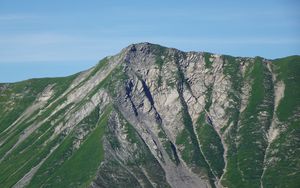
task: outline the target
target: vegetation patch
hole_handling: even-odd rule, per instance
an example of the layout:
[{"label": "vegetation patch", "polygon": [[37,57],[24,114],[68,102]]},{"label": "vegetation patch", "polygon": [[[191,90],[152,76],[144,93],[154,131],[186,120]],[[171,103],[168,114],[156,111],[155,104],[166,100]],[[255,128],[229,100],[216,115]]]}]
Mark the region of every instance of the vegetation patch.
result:
[{"label": "vegetation patch", "polygon": [[[96,127],[90,135],[84,141],[79,149],[72,153],[73,138],[70,134],[54,153],[48,158],[35,175],[30,183],[29,187],[39,187],[43,186],[60,187],[85,187],[89,185],[91,181],[94,177],[98,167],[104,156],[104,152],[102,142],[102,137],[105,131],[111,109],[107,109],[98,122]],[[55,170],[53,172],[53,166],[56,166]]]},{"label": "vegetation patch", "polygon": [[225,166],[224,160],[223,158],[224,150],[219,136],[212,126],[206,122],[204,111],[199,117],[197,121],[197,131],[198,137],[200,141],[200,146],[208,162],[213,173],[219,178],[220,178],[223,173],[223,170]]},{"label": "vegetation patch", "polygon": [[204,52],[205,67],[209,69],[210,68],[212,68],[212,63],[214,63],[210,61],[211,55],[213,54],[206,52]]}]

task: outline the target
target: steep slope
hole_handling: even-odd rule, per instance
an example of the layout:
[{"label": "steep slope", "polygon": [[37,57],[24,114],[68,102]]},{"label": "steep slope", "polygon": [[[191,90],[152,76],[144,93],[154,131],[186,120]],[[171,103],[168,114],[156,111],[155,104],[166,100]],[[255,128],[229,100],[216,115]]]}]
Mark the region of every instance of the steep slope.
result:
[{"label": "steep slope", "polygon": [[0,187],[163,187],[299,187],[300,180],[300,56],[294,56],[273,60],[267,60],[259,57],[247,58],[196,52],[185,52],[148,43],[141,43],[128,46],[116,55],[101,60],[98,65],[86,71],[64,78],[35,79],[12,84],[0,84],[0,93]]}]

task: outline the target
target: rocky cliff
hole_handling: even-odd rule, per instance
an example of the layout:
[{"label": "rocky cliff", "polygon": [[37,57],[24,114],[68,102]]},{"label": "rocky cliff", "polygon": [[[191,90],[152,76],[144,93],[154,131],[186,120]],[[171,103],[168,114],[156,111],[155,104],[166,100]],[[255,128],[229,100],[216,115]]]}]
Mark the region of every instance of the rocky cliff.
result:
[{"label": "rocky cliff", "polygon": [[148,43],[141,43],[128,46],[116,55],[103,59],[93,68],[65,78],[56,78],[34,79],[11,84],[0,84],[0,187],[133,187],[171,187],[175,188],[238,187],[300,187],[300,56],[294,56],[273,60],[269,60],[258,57],[252,58],[236,57],[200,52],[185,52]]}]

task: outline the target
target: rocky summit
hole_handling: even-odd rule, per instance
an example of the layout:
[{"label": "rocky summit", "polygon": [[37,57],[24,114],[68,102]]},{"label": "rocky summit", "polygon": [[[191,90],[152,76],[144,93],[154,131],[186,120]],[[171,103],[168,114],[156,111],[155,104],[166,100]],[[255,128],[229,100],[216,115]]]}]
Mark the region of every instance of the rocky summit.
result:
[{"label": "rocky summit", "polygon": [[129,46],[116,55],[104,58],[94,68],[63,78],[53,78],[33,79],[15,83],[0,84],[0,187],[31,187],[74,187],[107,188],[120,187],[124,188],[147,187],[197,188],[220,187],[255,188],[300,187],[300,56],[293,56],[272,60],[261,58],[237,57],[201,52],[185,52],[148,43],[140,43]]}]

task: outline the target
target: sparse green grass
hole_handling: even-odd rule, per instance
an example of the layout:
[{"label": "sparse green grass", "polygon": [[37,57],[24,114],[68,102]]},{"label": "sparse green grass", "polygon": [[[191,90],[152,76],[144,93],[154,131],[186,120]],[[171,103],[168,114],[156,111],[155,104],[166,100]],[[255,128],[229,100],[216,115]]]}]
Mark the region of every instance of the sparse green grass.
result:
[{"label": "sparse green grass", "polygon": [[199,117],[197,121],[197,131],[198,137],[200,141],[201,148],[203,152],[210,165],[211,170],[213,171],[216,176],[220,178],[223,172],[224,167],[225,165],[223,157],[224,150],[222,145],[221,140],[216,132],[212,126],[212,125],[206,123],[205,117],[205,113],[202,113]]},{"label": "sparse green grass", "polygon": [[291,117],[296,111],[297,107],[299,107],[300,105],[300,56],[290,56],[290,57],[279,59],[274,60],[273,63],[274,68],[275,66],[275,70],[279,75],[279,80],[283,81],[285,85],[284,97],[282,101],[280,103],[278,107],[277,113],[278,117],[281,121],[287,121],[289,117]]},{"label": "sparse green grass", "polygon": [[126,121],[125,127],[126,133],[128,137],[128,140],[132,143],[139,143],[140,139],[137,133],[131,124]]},{"label": "sparse green grass", "polygon": [[161,73],[164,62],[162,58],[160,57],[164,54],[160,54],[163,53],[163,52],[160,53],[159,54],[159,55],[156,56],[155,63],[158,67],[159,71],[159,74],[157,80],[157,84],[159,88],[162,84],[162,77]]},{"label": "sparse green grass", "polygon": [[155,62],[155,63],[158,67],[160,71],[161,70],[163,66],[164,62],[162,58],[160,57],[162,56],[157,56]]},{"label": "sparse green grass", "polygon": [[[0,172],[0,185],[7,186],[11,186],[15,184],[25,174],[32,168],[38,164],[50,151],[51,148],[56,144],[60,142],[60,138],[55,138],[50,142],[46,144],[46,140],[50,138],[54,131],[54,127],[50,125],[49,120],[43,124],[35,131],[31,134],[12,151],[0,164],[0,168],[5,170]],[[19,134],[15,134],[13,138],[18,139]],[[67,108],[60,110],[59,113],[63,113]],[[0,150],[6,152],[9,150]]]},{"label": "sparse green grass", "polygon": [[[102,137],[105,131],[111,107],[102,116],[93,132],[89,135],[78,150],[72,152],[73,137],[70,134],[59,147],[45,162],[38,171],[32,180],[29,186],[30,187],[50,186],[51,187],[86,187],[94,176],[101,161],[103,160],[104,154],[102,143]],[[94,121],[89,123],[95,123]]]},{"label": "sparse green grass", "polygon": [[259,105],[263,103],[265,92],[263,84],[263,65],[260,59],[256,59],[253,70],[251,73],[253,81],[252,89],[251,94],[248,105],[245,111],[241,117],[241,122],[239,127],[238,135],[241,135],[239,142],[237,154],[237,158],[238,168],[243,174],[242,178],[243,186],[248,187],[255,187],[260,185],[260,181],[259,179],[262,173],[264,152],[265,146],[262,147],[256,143],[264,144],[264,138],[260,129],[260,123],[257,117],[260,110]]},{"label": "sparse green grass", "polygon": [[[239,135],[239,139],[237,139],[231,144],[235,144],[234,142],[238,142],[237,147],[233,146],[229,149],[228,157],[237,155],[236,157],[230,157],[228,161],[228,171],[225,177],[224,185],[232,187],[236,187],[240,186],[247,187],[260,187],[260,179],[263,169],[263,163],[266,146],[266,142],[264,132],[270,127],[273,110],[273,93],[272,76],[268,71],[266,65],[264,65],[261,58],[256,58],[253,69],[250,73],[250,77],[253,81],[252,88],[250,95],[249,102],[244,112],[240,116],[240,122],[238,126],[238,130],[236,134]],[[260,112],[266,112],[267,114],[266,118],[262,120],[258,118]]]},{"label": "sparse green grass", "polygon": [[[11,84],[8,85],[8,89],[5,90],[0,93],[0,104],[2,107],[0,110],[0,133],[4,130],[18,118],[25,110],[35,99],[38,93],[42,92],[43,90],[48,84],[53,83],[51,79],[31,79],[33,80],[29,80],[15,83]],[[10,103],[11,105],[8,104]]]},{"label": "sparse green grass", "polygon": [[204,52],[205,67],[207,68],[211,68],[212,66],[212,61],[211,63],[210,58],[212,54],[207,52]]},{"label": "sparse green grass", "polygon": [[167,137],[167,136],[163,130],[162,128],[158,133],[158,136],[161,141],[164,148],[172,161],[177,165],[180,163],[177,153],[175,150],[174,145],[173,147],[171,142]]},{"label": "sparse green grass", "polygon": [[117,92],[119,88],[117,87],[124,87],[124,84],[125,82],[128,78],[127,74],[123,70],[123,66],[120,64],[96,87],[93,90],[88,96],[88,98],[92,97],[95,93],[99,91],[100,88],[104,88],[105,89],[114,97],[116,97],[118,93]]},{"label": "sparse green grass", "polygon": [[[12,133],[8,134],[7,135],[9,139],[0,147],[0,156],[2,157],[8,151],[13,147],[13,145],[17,143],[17,141],[22,134],[25,129],[34,123],[35,122],[30,122],[28,123],[24,123],[18,126]],[[10,157],[8,158],[13,159],[9,156],[14,154],[15,152],[17,156],[21,150],[22,152],[23,148],[24,148],[28,149],[28,148],[32,142],[32,141],[36,141],[36,139],[40,139],[40,136],[44,133],[54,127],[48,123],[50,122],[47,122],[43,124],[25,140],[16,148],[15,148],[11,154],[6,157]],[[63,117],[59,117],[68,109],[68,106],[66,106],[66,107],[60,110],[55,114],[57,119],[61,119]]]},{"label": "sparse green grass", "polygon": [[205,94],[206,98],[205,96],[205,108],[208,112],[209,110],[209,109],[212,103],[212,94],[213,86],[208,86],[206,91]]},{"label": "sparse green grass", "polygon": [[[238,122],[240,113],[239,110],[241,103],[240,95],[242,86],[244,81],[241,74],[240,69],[240,64],[236,59],[236,58],[232,56],[228,56],[224,55],[223,57],[223,61],[225,61],[223,64],[224,67],[223,72],[229,79],[231,82],[231,89],[229,92],[228,97],[227,97],[230,104],[230,108],[226,109],[226,114],[228,114],[229,118],[228,124],[224,126],[221,130],[221,132],[223,132],[227,129],[230,124],[231,123],[232,123],[236,126]],[[245,62],[248,63],[250,62]]]},{"label": "sparse green grass", "polygon": [[281,187],[298,188],[300,184],[300,178],[299,165],[300,161],[299,157],[300,155],[299,144],[300,126],[300,121],[298,120],[288,125],[288,129],[283,133],[274,141],[270,147],[271,151],[277,151],[279,152],[268,153],[267,160],[274,159],[279,159],[275,162],[271,162],[265,172],[263,179],[263,187],[266,188]]},{"label": "sparse green grass", "polygon": [[169,79],[167,81],[167,85],[172,89],[174,89],[176,86],[176,82]]},{"label": "sparse green grass", "polygon": [[283,81],[285,85],[284,98],[280,102],[276,112],[279,119],[284,127],[284,130],[270,146],[270,150],[278,152],[270,152],[266,155],[268,160],[272,159],[279,159],[269,165],[263,177],[263,184],[265,188],[270,188],[274,186],[296,188],[300,186],[300,177],[299,166],[300,162],[299,158],[300,154],[299,146],[300,124],[299,118],[295,118],[295,114],[300,114],[300,56],[292,56],[284,58],[277,59],[272,62],[272,66],[274,70],[278,75],[278,81]]},{"label": "sparse green grass", "polygon": [[[223,73],[228,76],[232,84],[232,89],[229,93],[228,98],[232,106],[225,110],[229,117],[229,120],[226,126],[224,126],[222,130],[221,128],[221,132],[223,132],[228,128],[230,124],[233,124],[230,130],[230,134],[226,137],[225,141],[227,144],[228,149],[227,152],[227,165],[226,172],[222,180],[222,185],[230,187],[244,187],[241,183],[241,173],[238,169],[237,162],[237,147],[236,143],[237,135],[238,124],[240,116],[239,108],[240,106],[240,98],[241,88],[243,84],[242,76],[239,69],[239,64],[234,57],[230,56],[223,56],[223,60],[225,61],[223,65],[224,66]],[[250,62],[245,62],[248,63]]]},{"label": "sparse green grass", "polygon": [[176,138],[176,145],[181,146],[181,144],[184,148],[181,152],[182,157],[184,161],[191,163],[193,161],[191,161],[193,153],[193,145],[192,145],[190,137],[188,131],[184,129]]},{"label": "sparse green grass", "polygon": [[[1,132],[2,131],[17,119],[17,117],[21,115],[33,102],[36,99],[37,95],[43,91],[48,84],[54,84],[53,90],[54,92],[53,97],[49,99],[48,104],[54,100],[65,91],[76,76],[77,75],[73,75],[68,77],[62,78],[56,78],[34,79],[30,80],[11,84],[10,89],[1,94],[2,98],[0,100],[0,104],[3,103],[13,102],[16,103],[12,106],[13,110],[3,113],[3,116],[0,117],[0,134],[1,140],[2,140],[13,134],[15,136],[25,129],[25,128],[31,123],[27,122],[29,118],[33,118],[31,116],[23,121],[23,123],[19,124],[16,130],[8,134],[7,132]],[[17,98],[7,98],[7,95],[18,94],[24,97],[16,99]],[[55,107],[60,103],[55,103],[57,104],[52,106]],[[36,115],[35,111],[32,115]],[[52,110],[47,111],[50,113]],[[46,118],[49,114],[45,116]],[[9,92],[8,94],[5,92]],[[0,111],[1,114],[1,108]],[[57,101],[60,102],[62,101]]]},{"label": "sparse green grass", "polygon": [[91,181],[94,177],[98,167],[103,159],[104,153],[102,144],[101,139],[102,138],[107,121],[107,119],[101,120],[98,126],[82,145],[73,155],[68,161],[67,161],[59,168],[57,170],[45,184],[48,184],[54,187],[85,187],[89,185]]}]

